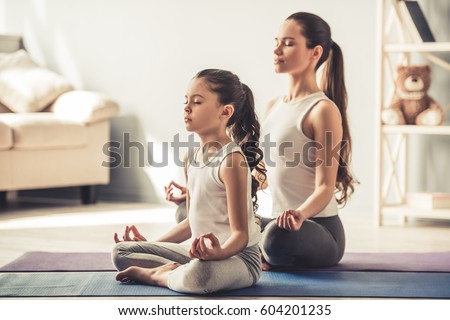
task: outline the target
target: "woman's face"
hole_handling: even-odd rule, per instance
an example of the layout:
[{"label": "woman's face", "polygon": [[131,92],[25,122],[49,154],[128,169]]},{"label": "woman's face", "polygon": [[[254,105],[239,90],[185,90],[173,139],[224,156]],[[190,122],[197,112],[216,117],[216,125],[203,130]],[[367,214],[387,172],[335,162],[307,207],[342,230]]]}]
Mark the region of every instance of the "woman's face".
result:
[{"label": "woman's face", "polygon": [[276,73],[286,73],[293,74],[302,73],[306,70],[314,66],[313,49],[308,49],[306,45],[307,40],[301,33],[301,26],[293,20],[286,20],[279,29],[279,33],[275,39],[274,60],[275,70]]}]

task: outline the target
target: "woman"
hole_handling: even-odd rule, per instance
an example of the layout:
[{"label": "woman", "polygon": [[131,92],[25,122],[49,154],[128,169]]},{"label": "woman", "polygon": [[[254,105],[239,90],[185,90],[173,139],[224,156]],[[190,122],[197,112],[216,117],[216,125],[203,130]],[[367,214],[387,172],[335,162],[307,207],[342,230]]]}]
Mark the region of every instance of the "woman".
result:
[{"label": "woman", "polygon": [[[311,13],[299,12],[288,17],[280,28],[276,41],[274,61],[276,73],[286,73],[290,79],[289,91],[286,96],[276,98],[269,103],[262,126],[263,135],[269,135],[271,143],[276,142],[276,148],[270,148],[269,154],[265,154],[268,183],[270,187],[273,202],[272,219],[263,220],[263,234],[259,245],[263,258],[263,270],[269,270],[273,267],[312,268],[331,266],[337,264],[343,256],[345,245],[345,234],[338,212],[338,205],[344,205],[353,191],[355,181],[348,169],[351,153],[351,139],[346,115],[347,99],[344,78],[342,53],[339,47],[331,38],[330,28],[324,20]],[[316,71],[324,64],[321,87],[317,84]]]}]

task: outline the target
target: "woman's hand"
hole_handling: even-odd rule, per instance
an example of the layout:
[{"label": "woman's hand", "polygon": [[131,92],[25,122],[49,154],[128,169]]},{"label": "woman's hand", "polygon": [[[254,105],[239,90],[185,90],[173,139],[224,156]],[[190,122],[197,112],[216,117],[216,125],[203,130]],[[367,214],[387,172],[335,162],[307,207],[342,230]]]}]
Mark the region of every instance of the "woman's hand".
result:
[{"label": "woman's hand", "polygon": [[279,227],[286,230],[291,231],[296,231],[300,230],[301,227],[304,220],[304,219],[298,211],[294,210],[285,210],[281,215],[277,217],[276,222],[278,226]]},{"label": "woman's hand", "polygon": [[[213,233],[208,233],[194,239],[190,248],[189,253],[190,257],[195,258],[202,260],[220,260],[222,253],[222,248],[218,239]],[[209,240],[210,245],[208,247],[205,243],[205,240]]]},{"label": "woman's hand", "polygon": [[114,234],[114,239],[115,243],[117,243],[125,241],[147,241],[147,239],[139,233],[138,229],[133,225],[131,226],[126,226],[125,231],[123,236],[123,240],[120,240],[117,233]]},{"label": "woman's hand", "polygon": [[[181,203],[186,201],[186,188],[180,185],[173,181],[171,181],[168,186],[164,187],[166,195],[166,200],[173,202],[178,205],[182,204]],[[178,196],[174,196],[173,193],[173,189],[174,187],[179,190],[180,190],[181,194]]]}]

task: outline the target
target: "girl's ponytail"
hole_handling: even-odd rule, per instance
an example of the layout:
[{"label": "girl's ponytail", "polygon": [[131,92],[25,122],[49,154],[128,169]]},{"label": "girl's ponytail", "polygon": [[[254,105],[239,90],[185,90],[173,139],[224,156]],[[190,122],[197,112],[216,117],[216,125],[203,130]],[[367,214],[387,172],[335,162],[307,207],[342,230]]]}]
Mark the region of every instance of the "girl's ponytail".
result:
[{"label": "girl's ponytail", "polygon": [[[236,119],[230,130],[230,134],[233,140],[238,144],[239,144],[245,156],[251,172],[256,169],[258,176],[262,176],[264,181],[266,178],[265,169],[257,165],[263,160],[263,151],[259,148],[260,126],[255,110],[254,103],[254,98],[251,89],[246,85],[242,83],[243,91],[243,95],[241,113],[236,115]],[[258,209],[257,199],[257,191],[260,183],[252,174],[252,180],[251,193],[252,195],[254,212]]]}]

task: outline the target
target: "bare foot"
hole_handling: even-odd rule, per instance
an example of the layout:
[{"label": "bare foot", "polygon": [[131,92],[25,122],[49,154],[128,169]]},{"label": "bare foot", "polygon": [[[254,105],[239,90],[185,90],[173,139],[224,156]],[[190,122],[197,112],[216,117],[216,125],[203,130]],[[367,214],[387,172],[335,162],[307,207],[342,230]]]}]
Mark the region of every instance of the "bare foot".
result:
[{"label": "bare foot", "polygon": [[269,271],[273,268],[272,267],[269,263],[265,262],[262,262],[262,270],[265,271]]},{"label": "bare foot", "polygon": [[272,267],[265,259],[261,253],[262,266],[262,270],[265,271],[269,271],[273,268]]},{"label": "bare foot", "polygon": [[146,284],[151,285],[155,285],[164,287],[168,287],[167,280],[168,273],[180,266],[180,264],[176,263],[170,263],[159,267],[153,268],[145,268],[133,266],[126,269],[120,272],[116,276],[116,280],[125,283],[130,283],[137,282]]}]

